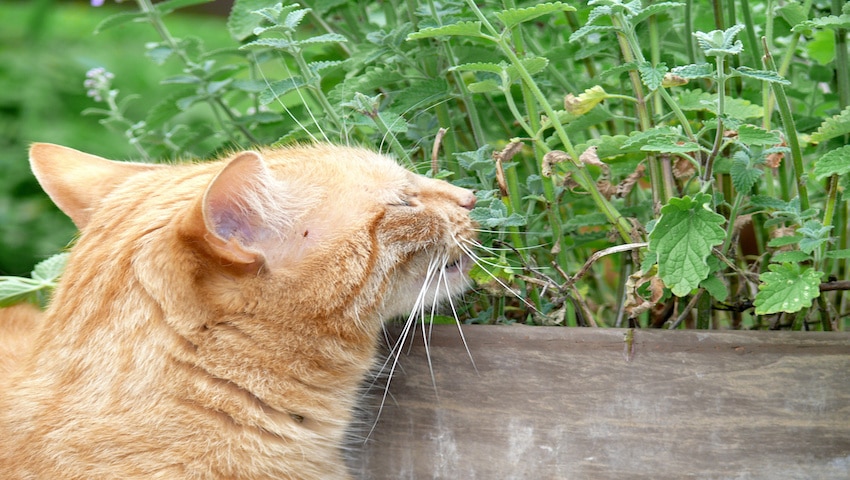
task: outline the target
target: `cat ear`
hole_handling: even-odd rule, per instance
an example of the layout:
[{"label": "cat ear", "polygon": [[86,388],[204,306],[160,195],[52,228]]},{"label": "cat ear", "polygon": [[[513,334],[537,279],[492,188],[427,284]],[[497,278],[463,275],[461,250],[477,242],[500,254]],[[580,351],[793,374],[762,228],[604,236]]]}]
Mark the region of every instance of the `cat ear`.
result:
[{"label": "cat ear", "polygon": [[31,145],[30,154],[31,168],[42,187],[57,206],[70,217],[77,227],[81,229],[88,223],[92,212],[101,198],[107,195],[119,184],[124,182],[131,175],[159,167],[154,165],[119,162],[113,161],[58,145],[41,143]]},{"label": "cat ear", "polygon": [[202,201],[202,212],[206,233],[205,238],[215,254],[231,262],[248,265],[263,261],[267,256],[267,250],[280,241],[291,226],[291,217],[287,215],[287,210],[295,200],[289,197],[284,186],[274,178],[260,155],[252,151],[245,151],[234,157],[212,181],[205,192]]}]

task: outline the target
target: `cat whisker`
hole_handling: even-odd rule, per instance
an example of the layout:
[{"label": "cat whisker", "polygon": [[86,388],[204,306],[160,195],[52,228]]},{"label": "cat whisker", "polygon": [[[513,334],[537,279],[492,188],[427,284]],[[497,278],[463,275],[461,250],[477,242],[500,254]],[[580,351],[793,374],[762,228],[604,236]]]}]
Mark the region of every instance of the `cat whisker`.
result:
[{"label": "cat whisker", "polygon": [[[383,392],[376,417],[371,428],[365,438],[369,439],[377,425],[389,394],[389,389],[394,373],[399,366],[403,347],[411,335],[415,336],[415,327],[417,314],[424,316],[425,300],[428,288],[433,280],[434,274],[437,270],[439,264],[432,259],[429,263],[423,284],[423,288],[419,292],[409,315],[403,326],[400,336],[390,347],[388,357],[377,372],[375,380],[371,383],[372,387],[379,377],[386,372],[387,382]],[[430,366],[430,358],[429,347],[426,336],[426,352]],[[435,378],[431,367],[432,379]],[[423,337],[426,334],[423,329]]]},{"label": "cat whisker", "polygon": [[541,312],[531,303],[510,287],[500,279],[491,273],[485,266],[487,263],[479,257],[467,246],[456,239],[455,240],[456,245],[465,253],[489,276],[506,290],[512,294],[526,306],[536,313],[541,314]]},{"label": "cat whisker", "polygon": [[[314,143],[319,143],[319,140],[307,129],[305,125],[300,122],[297,117],[293,114],[279,97],[275,95],[275,99],[282,108],[286,113],[299,127],[303,131],[311,138]],[[261,66],[259,66],[258,70],[262,78],[265,83],[267,88],[272,91],[272,87]],[[282,63],[286,65],[284,60]]]}]

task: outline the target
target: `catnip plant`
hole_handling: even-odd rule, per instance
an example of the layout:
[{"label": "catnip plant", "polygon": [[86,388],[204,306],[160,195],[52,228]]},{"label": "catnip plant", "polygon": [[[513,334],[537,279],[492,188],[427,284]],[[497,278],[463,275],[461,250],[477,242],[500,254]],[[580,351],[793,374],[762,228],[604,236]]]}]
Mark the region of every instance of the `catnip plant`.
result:
[{"label": "catnip plant", "polygon": [[[611,0],[548,3],[505,1],[499,7],[464,0],[375,2],[236,0],[225,25],[233,46],[209,51],[196,37],[177,38],[167,27],[171,14],[205,0],[138,1],[103,18],[98,33],[136,21],[150,25],[160,39],[138,47],[148,58],[148,68],[177,63],[182,73],[161,78],[172,94],[152,102],[144,118],[133,118],[128,107],[140,97],[121,91],[122,79],[109,75],[109,66],[91,71],[85,85],[95,106],[86,111],[128,142],[142,159],[202,157],[219,150],[304,141],[367,145],[392,154],[410,168],[476,190],[479,202],[471,213],[482,231],[472,276],[478,286],[463,308],[466,322],[685,328],[733,328],[846,329],[848,275],[847,204],[842,195],[850,170],[850,84],[847,51],[850,5],[839,1],[799,4],[772,1],[658,2]],[[0,294],[6,304],[49,291],[60,267],[27,279],[3,277]],[[186,115],[203,115],[205,128],[187,127]]]}]

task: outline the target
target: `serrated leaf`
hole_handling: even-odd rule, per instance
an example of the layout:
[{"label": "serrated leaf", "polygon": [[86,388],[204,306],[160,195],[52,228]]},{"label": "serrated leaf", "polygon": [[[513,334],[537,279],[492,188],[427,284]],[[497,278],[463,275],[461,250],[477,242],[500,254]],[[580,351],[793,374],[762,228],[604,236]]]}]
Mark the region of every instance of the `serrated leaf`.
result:
[{"label": "serrated leaf", "polygon": [[684,296],[699,285],[707,276],[710,270],[707,260],[713,247],[722,243],[726,233],[721,226],[725,221],[724,217],[710,210],[707,206],[712,197],[707,194],[697,194],[693,199],[688,196],[681,198],[671,198],[668,204],[661,208],[661,216],[649,236],[649,251],[657,253],[659,276],[676,296]]},{"label": "serrated leaf", "polygon": [[288,50],[298,45],[298,42],[280,38],[261,38],[263,39],[258,39],[241,46],[239,50],[259,48],[271,48],[283,50]]},{"label": "serrated leaf", "polygon": [[769,272],[764,272],[759,276],[760,281],[759,290],[754,301],[756,315],[766,315],[781,312],[794,313],[811,306],[813,300],[820,295],[819,286],[823,273],[796,263],[772,264],[768,265]]},{"label": "serrated leaf", "polygon": [[795,263],[801,263],[812,260],[812,256],[802,251],[798,250],[792,250],[790,251],[783,251],[773,254],[771,261],[777,263],[782,263],[786,262]]},{"label": "serrated leaf", "polygon": [[32,279],[43,282],[56,282],[63,272],[69,255],[66,251],[52,256],[36,264],[32,272]]},{"label": "serrated leaf", "polygon": [[703,32],[694,32],[693,34],[696,38],[699,45],[703,50],[706,56],[732,55],[736,55],[743,50],[743,45],[741,41],[734,39],[738,32],[745,27],[739,24],[731,27],[725,30],[715,30],[707,33]]},{"label": "serrated leaf", "polygon": [[780,199],[773,197],[762,195],[754,195],[750,197],[750,204],[756,207],[761,209],[765,209],[782,210],[788,208],[788,203]]},{"label": "serrated leaf", "polygon": [[[533,75],[542,71],[548,66],[549,60],[544,57],[532,57],[521,59],[520,62],[527,72],[531,75]],[[512,82],[519,78],[519,70],[513,65],[509,65],[506,70]]]},{"label": "serrated leaf", "polygon": [[640,10],[637,14],[630,16],[631,23],[635,25],[648,18],[653,15],[662,14],[668,12],[670,9],[684,6],[684,3],[676,2],[661,2],[648,5]]},{"label": "serrated leaf", "polygon": [[254,29],[260,26],[264,20],[262,16],[252,13],[269,4],[267,0],[236,0],[234,3],[227,21],[227,27],[230,34],[235,40],[240,42],[252,36]]},{"label": "serrated leaf", "polygon": [[850,144],[845,146],[829,151],[816,161],[813,172],[818,181],[826,177],[834,175],[846,175],[850,170]]},{"label": "serrated leaf", "polygon": [[616,32],[620,30],[613,26],[598,25],[594,25],[586,24],[571,34],[569,40],[571,42],[575,42],[583,38],[588,35],[595,33],[607,33]]},{"label": "serrated leaf", "polygon": [[496,81],[491,79],[487,79],[479,82],[475,82],[466,86],[468,90],[473,93],[486,93],[501,90],[501,85]]},{"label": "serrated leaf", "polygon": [[282,23],[282,25],[289,29],[294,30],[302,21],[306,14],[312,10],[308,8],[304,8],[289,12]]},{"label": "serrated leaf", "polygon": [[789,245],[795,245],[799,243],[799,241],[803,239],[803,235],[788,235],[780,237],[774,238],[767,242],[767,246],[773,248],[777,248]]},{"label": "serrated leaf", "polygon": [[608,97],[607,93],[601,85],[596,85],[587,89],[576,97],[571,94],[566,95],[564,102],[566,111],[574,115],[582,115],[588,112]]},{"label": "serrated leaf", "polygon": [[675,128],[668,126],[658,126],[645,131],[632,132],[623,144],[623,148],[641,147],[657,139],[661,142],[675,143],[680,136],[679,132]]},{"label": "serrated leaf", "polygon": [[428,38],[432,38],[444,36],[460,36],[483,37],[481,30],[481,21],[465,21],[438,27],[425,28],[412,33],[407,36],[408,41]]},{"label": "serrated leaf", "polygon": [[850,29],[850,15],[846,14],[843,14],[839,16],[832,15],[813,19],[798,24],[792,28],[792,32],[799,32],[818,28],[839,29]]},{"label": "serrated leaf", "polygon": [[661,63],[654,67],[648,62],[643,62],[638,65],[638,69],[642,82],[651,91],[657,90],[660,86],[668,69],[665,63]]},{"label": "serrated leaf", "polygon": [[698,151],[700,147],[696,142],[669,142],[659,138],[653,138],[640,148],[643,151],[649,151],[663,153],[675,153],[686,154]]},{"label": "serrated leaf", "polygon": [[742,76],[772,83],[778,83],[784,85],[790,85],[792,83],[777,73],[777,72],[765,70],[757,70],[744,66],[740,66],[732,70]]},{"label": "serrated leaf", "polygon": [[781,138],[778,132],[770,131],[754,126],[755,125],[743,124],[738,129],[738,141],[747,145],[775,145],[781,143]]},{"label": "serrated leaf", "polygon": [[715,76],[715,65],[707,63],[703,63],[701,64],[692,64],[674,67],[671,71],[671,73],[687,79],[710,78]]},{"label": "serrated leaf", "polygon": [[312,44],[329,43],[345,43],[349,40],[344,36],[337,33],[328,33],[320,35],[303,39],[297,42],[298,45]]},{"label": "serrated leaf", "polygon": [[[708,111],[716,115],[717,111],[717,96],[698,89],[683,91],[678,97],[677,102],[682,110],[689,111],[696,111],[703,110]],[[726,115],[734,119],[741,120],[745,120],[749,118],[758,118],[763,116],[763,107],[753,104],[747,100],[726,96],[725,99],[725,107],[724,111]]]},{"label": "serrated leaf", "polygon": [[271,85],[259,95],[258,100],[261,105],[266,105],[274,101],[281,96],[307,84],[301,76],[295,76],[289,78],[271,83]]},{"label": "serrated leaf", "polygon": [[825,120],[811,137],[812,141],[820,142],[843,135],[850,134],[850,105],[840,113]]},{"label": "serrated leaf", "polygon": [[513,8],[495,13],[496,17],[504,24],[506,29],[510,29],[519,24],[539,17],[545,15],[557,12],[568,11],[575,11],[575,7],[558,2],[545,3],[526,8]]},{"label": "serrated leaf", "polygon": [[749,194],[752,188],[761,177],[763,175],[763,171],[753,166],[748,155],[744,152],[737,152],[734,156],[730,172],[732,182],[737,192],[744,194]]}]

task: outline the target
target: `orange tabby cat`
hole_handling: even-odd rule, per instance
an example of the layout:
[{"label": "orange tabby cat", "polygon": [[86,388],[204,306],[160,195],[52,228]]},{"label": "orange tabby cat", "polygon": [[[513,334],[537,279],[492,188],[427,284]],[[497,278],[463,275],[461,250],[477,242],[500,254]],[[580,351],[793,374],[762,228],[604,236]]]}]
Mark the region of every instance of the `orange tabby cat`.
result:
[{"label": "orange tabby cat", "polygon": [[[468,214],[476,200],[470,191],[410,173],[386,157],[358,148],[319,146],[243,152],[216,162],[166,166],[114,162],[60,146],[36,143],[30,153],[32,168],[46,192],[81,230],[61,282],[32,342],[0,342],[29,350],[0,353],[9,366],[9,377],[0,379],[0,479],[151,479],[264,478],[323,479],[348,478],[339,449],[364,376],[372,366],[382,321],[410,311],[418,297],[443,299],[464,290],[467,259],[458,244],[475,236]],[[11,337],[8,319],[0,317],[0,336]],[[428,282],[435,268],[443,270],[438,282]]]}]

